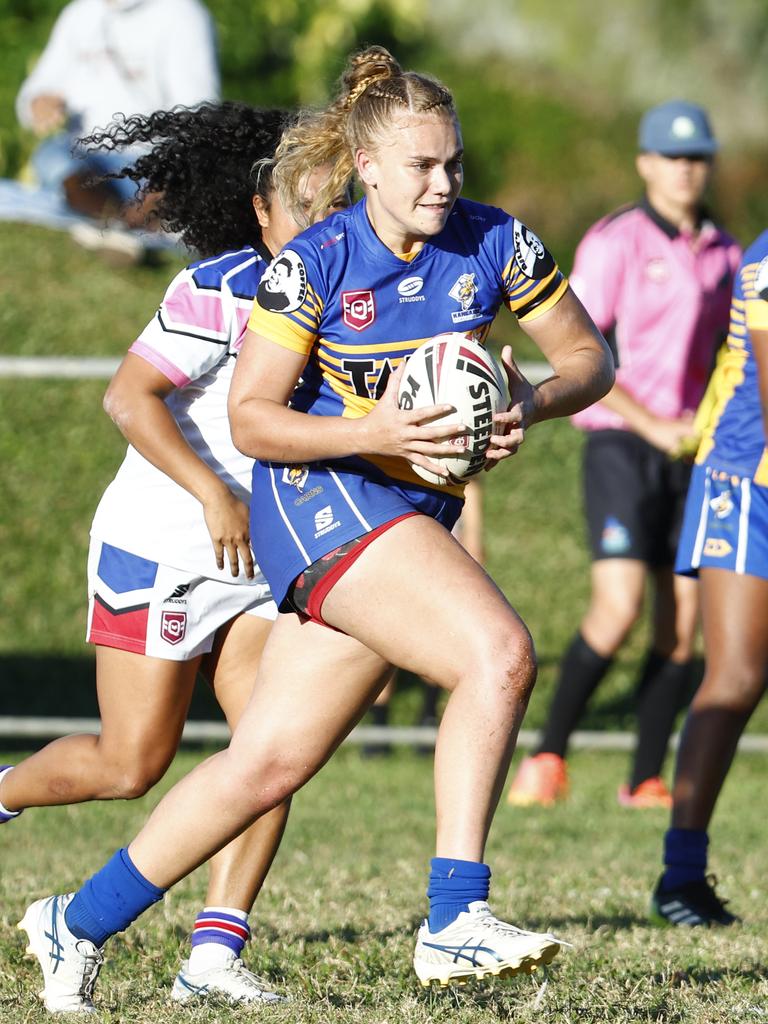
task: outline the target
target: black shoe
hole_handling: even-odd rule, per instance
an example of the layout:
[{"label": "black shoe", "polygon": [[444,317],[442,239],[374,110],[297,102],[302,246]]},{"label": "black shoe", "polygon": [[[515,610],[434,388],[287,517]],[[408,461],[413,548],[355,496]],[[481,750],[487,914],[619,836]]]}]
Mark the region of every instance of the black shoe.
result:
[{"label": "black shoe", "polygon": [[661,890],[662,877],[658,882],[651,899],[650,917],[653,924],[698,927],[727,926],[742,920],[725,909],[728,901],[720,900],[715,890],[716,877],[710,874],[706,879],[690,882],[673,889]]}]

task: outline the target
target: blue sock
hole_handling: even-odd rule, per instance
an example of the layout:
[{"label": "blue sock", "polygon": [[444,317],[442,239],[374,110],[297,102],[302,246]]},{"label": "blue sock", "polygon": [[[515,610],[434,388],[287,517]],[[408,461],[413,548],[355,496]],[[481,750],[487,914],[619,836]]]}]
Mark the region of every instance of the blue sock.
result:
[{"label": "blue sock", "polygon": [[430,901],[429,928],[433,933],[441,930],[455,920],[461,912],[467,910],[470,902],[488,900],[491,872],[489,867],[482,863],[434,857],[431,861],[431,869],[427,895]]},{"label": "blue sock", "polygon": [[664,850],[664,861],[665,869],[661,883],[661,891],[667,891],[694,881],[704,880],[707,866],[707,850],[709,839],[706,831],[700,830],[671,828],[665,833]]},{"label": "blue sock", "polygon": [[72,933],[78,938],[88,939],[100,948],[111,935],[123,930],[145,910],[164,896],[165,890],[155,886],[140,873],[131,860],[126,849],[121,849],[108,861],[106,865],[84,884],[67,907],[65,913],[65,922]]}]

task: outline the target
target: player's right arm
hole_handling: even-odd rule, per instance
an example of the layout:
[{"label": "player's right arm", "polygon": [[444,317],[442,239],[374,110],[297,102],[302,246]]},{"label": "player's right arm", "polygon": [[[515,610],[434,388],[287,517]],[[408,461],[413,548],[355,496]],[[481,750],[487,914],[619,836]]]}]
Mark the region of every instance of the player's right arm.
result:
[{"label": "player's right arm", "polygon": [[253,556],[250,548],[249,513],[247,506],[235,497],[223,481],[191,448],[165,402],[166,398],[177,386],[157,368],[141,356],[128,351],[110,384],[104,398],[104,408],[126,439],[141,455],[192,495],[201,503],[207,527],[210,533],[218,568],[224,569],[224,552],[228,557],[232,576],[238,576],[240,561],[247,578],[254,576]]},{"label": "player's right arm", "polygon": [[452,411],[452,406],[444,405],[407,411],[397,408],[397,389],[405,362],[391,375],[383,396],[366,416],[355,418],[336,416],[314,416],[288,408],[288,402],[307,362],[307,353],[289,348],[249,330],[238,358],[229,397],[229,412],[233,441],[240,451],[255,459],[297,463],[362,454],[373,454],[402,457],[446,477],[448,471],[430,461],[430,457],[454,454],[455,448],[446,441],[465,429],[457,424],[436,424],[431,421]]}]

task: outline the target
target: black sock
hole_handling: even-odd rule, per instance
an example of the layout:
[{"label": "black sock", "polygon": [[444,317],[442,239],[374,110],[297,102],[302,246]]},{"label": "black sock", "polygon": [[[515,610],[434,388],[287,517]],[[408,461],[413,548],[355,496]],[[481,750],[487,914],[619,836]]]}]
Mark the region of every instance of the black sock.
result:
[{"label": "black sock", "polygon": [[561,662],[555,695],[550,708],[548,719],[537,753],[550,752],[565,758],[569,738],[581,717],[590,697],[610,667],[612,659],[601,656],[588,645],[578,631]]},{"label": "black sock", "polygon": [[675,662],[651,649],[646,658],[637,691],[638,738],[630,783],[631,791],[647,779],[660,776],[677,714],[688,695],[692,666],[690,661],[681,663]]}]

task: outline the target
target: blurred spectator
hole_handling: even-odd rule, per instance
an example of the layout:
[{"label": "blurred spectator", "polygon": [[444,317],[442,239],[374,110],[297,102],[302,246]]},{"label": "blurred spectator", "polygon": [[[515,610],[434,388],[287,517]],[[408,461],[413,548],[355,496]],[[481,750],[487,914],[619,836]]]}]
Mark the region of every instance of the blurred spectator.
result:
[{"label": "blurred spectator", "polygon": [[693,104],[675,100],[650,109],[641,120],[636,167],[647,191],[643,200],[605,217],[588,231],[577,251],[571,285],[611,344],[617,361],[616,383],[605,399],[573,418],[587,433],[584,461],[584,494],[592,558],[590,605],[561,664],[556,692],[537,754],[523,761],[507,797],[512,805],[550,804],[566,795],[568,786],[565,759],[568,741],[587,703],[641,613],[648,579],[654,587],[653,633],[638,687],[638,741],[629,783],[619,788],[619,802],[628,807],[669,806],[672,800],[660,774],[675,716],[688,692],[697,610],[696,581],[673,575],[673,565],[690,474],[688,459],[695,449],[694,412],[704,392],[717,346],[727,333],[731,287],[740,256],[737,244],[710,220],[702,203],[717,145],[705,110]]},{"label": "blurred spectator", "polygon": [[63,198],[71,211],[101,220],[115,219],[121,227],[142,227],[148,210],[147,204],[134,203],[137,186],[128,178],[88,185],[90,179],[114,171],[135,160],[136,152],[86,152],[78,146],[77,139],[107,125],[117,112],[127,117],[219,98],[219,83],[214,26],[208,11],[199,0],[71,0],[59,15],[45,49],[18,94],[16,108],[20,123],[34,132],[41,140],[31,158],[32,168],[40,191]]}]

